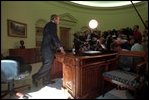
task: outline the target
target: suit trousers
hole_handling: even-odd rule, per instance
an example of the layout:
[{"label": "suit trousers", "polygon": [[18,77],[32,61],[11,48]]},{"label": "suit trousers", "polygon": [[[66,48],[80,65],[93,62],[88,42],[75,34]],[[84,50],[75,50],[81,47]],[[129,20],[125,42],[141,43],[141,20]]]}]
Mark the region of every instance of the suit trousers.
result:
[{"label": "suit trousers", "polygon": [[40,69],[39,68],[38,72],[33,75],[33,79],[36,80],[38,80],[42,78],[46,80],[43,80],[49,82],[50,80],[50,72],[52,65],[52,64],[54,60],[54,58],[55,52],[51,50],[49,48],[47,49],[42,50],[41,55],[42,53],[42,65]]}]

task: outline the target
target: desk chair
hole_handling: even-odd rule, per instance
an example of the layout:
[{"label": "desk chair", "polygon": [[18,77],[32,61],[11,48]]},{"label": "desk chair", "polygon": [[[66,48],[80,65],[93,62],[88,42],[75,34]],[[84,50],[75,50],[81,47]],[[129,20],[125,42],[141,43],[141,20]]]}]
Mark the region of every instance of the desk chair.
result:
[{"label": "desk chair", "polygon": [[[22,64],[24,65],[20,64],[20,62],[19,61],[12,59],[8,58],[10,59],[6,58],[8,59],[2,59],[1,62],[1,84],[8,84],[8,89],[6,90],[1,90],[1,98],[2,98],[8,94],[12,95],[11,96],[17,92],[17,89],[27,87],[30,89],[31,85],[30,84],[26,84],[22,86],[18,87],[15,87],[14,82],[16,80],[22,80],[27,76],[29,75],[32,69],[31,65],[25,64],[27,65]],[[25,68],[20,68],[23,67]]]},{"label": "desk chair", "polygon": [[[140,90],[143,85],[144,81],[144,77],[143,77],[145,72],[146,66],[146,54],[145,52],[137,51],[120,51],[118,54],[118,62],[116,66],[117,66],[117,69],[115,70],[108,70],[108,68],[105,69],[107,69],[103,74],[103,76],[104,82],[109,81],[107,82],[112,83],[118,86],[119,87],[121,87],[127,89],[131,91],[133,91],[135,97],[138,90]],[[105,86],[103,82],[103,95],[104,97],[106,87]],[[110,67],[109,65],[108,67]],[[124,58],[121,58],[122,57]]]}]

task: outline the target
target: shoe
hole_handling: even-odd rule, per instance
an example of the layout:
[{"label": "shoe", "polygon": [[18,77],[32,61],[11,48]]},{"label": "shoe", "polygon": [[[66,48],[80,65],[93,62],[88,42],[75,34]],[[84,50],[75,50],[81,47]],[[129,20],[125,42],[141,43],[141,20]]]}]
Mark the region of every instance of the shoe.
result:
[{"label": "shoe", "polygon": [[44,82],[43,81],[42,86],[46,86],[50,83],[48,82]]},{"label": "shoe", "polygon": [[52,84],[56,83],[53,79],[52,81],[51,79],[50,84]]},{"label": "shoe", "polygon": [[43,86],[47,86],[49,84],[54,84],[56,82],[53,80],[49,81],[45,81],[43,82]]}]

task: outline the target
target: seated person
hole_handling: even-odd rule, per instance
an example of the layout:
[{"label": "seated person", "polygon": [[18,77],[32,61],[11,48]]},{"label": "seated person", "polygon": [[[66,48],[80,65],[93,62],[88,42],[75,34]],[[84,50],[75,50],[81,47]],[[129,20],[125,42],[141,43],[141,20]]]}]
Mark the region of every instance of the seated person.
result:
[{"label": "seated person", "polygon": [[131,38],[127,40],[129,41],[122,44],[121,43],[121,47],[122,49],[131,50],[131,48],[134,43],[134,37],[131,37]]},{"label": "seated person", "polygon": [[[137,39],[135,39],[135,43],[134,44],[131,48],[131,51],[144,51],[145,52],[142,44],[141,43],[142,38],[141,37]],[[134,62],[138,62],[143,59],[136,57],[134,58],[133,59]]]},{"label": "seated person", "polygon": [[143,45],[141,43],[142,39],[141,41],[141,37],[140,39],[135,39],[134,45],[132,46],[131,51],[144,51]]}]

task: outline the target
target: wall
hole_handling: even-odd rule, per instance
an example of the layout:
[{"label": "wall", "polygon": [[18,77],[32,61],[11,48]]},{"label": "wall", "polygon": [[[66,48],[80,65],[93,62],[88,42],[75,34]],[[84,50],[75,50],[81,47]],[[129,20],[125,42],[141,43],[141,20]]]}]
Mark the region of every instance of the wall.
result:
[{"label": "wall", "polygon": [[[19,46],[19,42],[21,39],[24,40],[26,48],[34,48],[35,46],[35,25],[37,20],[42,19],[48,21],[50,17],[50,15],[54,13],[58,14],[69,13],[75,18],[79,21],[78,22],[77,25],[73,27],[73,30],[71,30],[71,34],[72,34],[77,31],[79,31],[82,26],[88,26],[88,24],[89,20],[93,18],[97,19],[100,23],[98,28],[102,31],[115,28],[116,29],[118,29],[126,27],[131,27],[135,24],[141,25],[140,26],[141,30],[143,30],[143,25],[134,8],[128,8],[122,9],[124,8],[118,9],[111,9],[113,10],[107,9],[100,9],[84,8],[76,7],[71,5],[67,5],[66,3],[54,1],[2,1],[1,4],[1,53],[5,55],[8,55],[8,49],[11,48],[16,48]],[[27,25],[27,38],[9,37],[8,38],[7,31],[7,19],[9,19],[28,24]],[[137,8],[138,10],[144,20],[148,19],[148,3],[144,3],[146,4],[138,5]],[[72,45],[73,35],[71,35],[70,40],[70,48]]]}]

